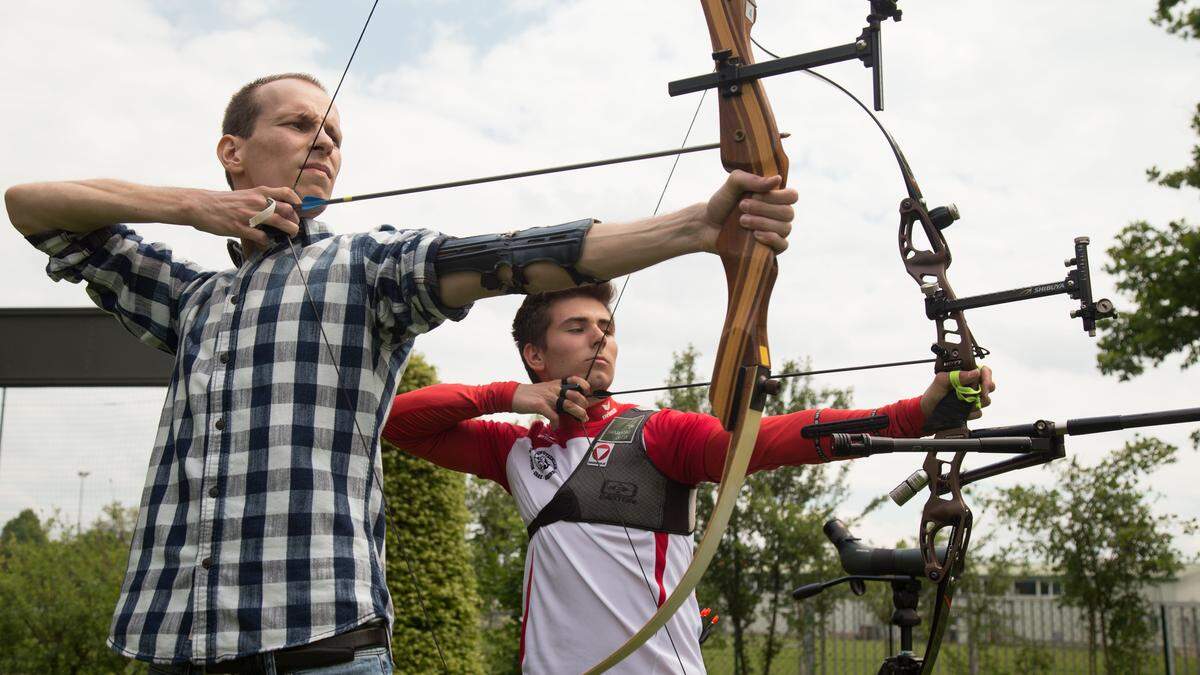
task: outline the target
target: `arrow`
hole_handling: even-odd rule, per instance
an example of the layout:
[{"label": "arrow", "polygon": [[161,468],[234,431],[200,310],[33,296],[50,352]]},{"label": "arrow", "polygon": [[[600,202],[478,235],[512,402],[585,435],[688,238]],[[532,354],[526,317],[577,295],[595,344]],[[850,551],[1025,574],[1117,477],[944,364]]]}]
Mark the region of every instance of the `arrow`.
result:
[{"label": "arrow", "polygon": [[[720,148],[719,142],[690,147],[678,148],[600,160],[516,172],[406,188],[342,197],[332,197],[327,200],[312,196],[304,196],[298,211],[303,212],[332,204],[366,200],[453,188],[486,183],[610,165],[711,150]],[[788,138],[790,133],[780,133],[780,138]]]}]

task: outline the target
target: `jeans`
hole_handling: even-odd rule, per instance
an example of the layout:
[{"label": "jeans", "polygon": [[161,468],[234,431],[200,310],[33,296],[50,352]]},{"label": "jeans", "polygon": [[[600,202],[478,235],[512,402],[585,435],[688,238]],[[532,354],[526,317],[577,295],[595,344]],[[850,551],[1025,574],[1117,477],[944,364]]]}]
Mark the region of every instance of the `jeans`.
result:
[{"label": "jeans", "polygon": [[[391,675],[393,671],[389,653],[385,647],[373,647],[357,650],[353,660],[340,664],[289,671],[289,675]],[[201,665],[186,664],[170,665],[150,664],[149,672],[153,674],[174,675],[202,675],[206,669]],[[272,653],[263,654],[265,675],[276,675],[274,659]]]}]

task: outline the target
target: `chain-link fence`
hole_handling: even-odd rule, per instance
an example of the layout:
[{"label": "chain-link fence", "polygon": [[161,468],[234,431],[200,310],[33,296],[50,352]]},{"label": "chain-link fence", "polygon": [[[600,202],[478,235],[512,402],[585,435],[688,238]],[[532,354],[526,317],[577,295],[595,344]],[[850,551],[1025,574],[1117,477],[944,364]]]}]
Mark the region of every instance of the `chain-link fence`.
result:
[{"label": "chain-link fence", "polygon": [[139,505],[165,393],[165,388],[0,388],[0,525],[29,508],[41,518],[56,516],[64,526],[90,525],[108,504],[116,501],[129,508]]},{"label": "chain-link fence", "polygon": [[[988,599],[988,603],[985,620],[972,620],[971,597],[957,597],[951,626],[947,629],[938,661],[937,673],[974,674],[1080,673],[1105,672],[1098,634],[1095,648],[1089,643],[1087,622],[1081,610],[1061,606],[1056,598],[1012,596]],[[886,655],[895,654],[899,646],[898,630],[879,623],[879,616],[858,600],[848,600],[837,603],[825,617],[809,617],[799,637],[793,634],[780,641],[768,670],[764,671],[768,642],[762,634],[750,634],[746,639],[745,664],[738,664],[731,635],[716,635],[703,646],[707,668],[711,673],[766,672],[782,675],[829,675],[875,673]],[[1200,602],[1168,602],[1154,604],[1146,619],[1155,632],[1140,662],[1141,674],[1200,675]],[[918,627],[913,641],[917,654],[923,653],[926,636]],[[977,626],[974,637],[968,627],[973,624]]]}]

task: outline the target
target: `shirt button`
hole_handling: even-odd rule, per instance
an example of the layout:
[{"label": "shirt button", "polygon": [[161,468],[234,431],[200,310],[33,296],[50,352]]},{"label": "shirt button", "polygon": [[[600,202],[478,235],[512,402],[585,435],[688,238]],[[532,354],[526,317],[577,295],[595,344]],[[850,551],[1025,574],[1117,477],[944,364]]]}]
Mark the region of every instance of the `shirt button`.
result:
[{"label": "shirt button", "polygon": [[219,360],[221,364],[225,364],[229,362],[229,357],[228,353],[223,353],[219,355]]},{"label": "shirt button", "polygon": [[209,496],[214,498],[219,495],[219,490],[217,486],[212,486],[208,492]]},{"label": "shirt button", "polygon": [[214,425],[217,430],[223,430],[225,427],[225,422],[223,418],[218,418]]},{"label": "shirt button", "polygon": [[232,305],[233,304],[237,304],[238,300],[238,296],[236,295],[231,295],[229,299]]},{"label": "shirt button", "polygon": [[208,569],[212,568],[212,561],[211,557],[207,557],[203,559],[202,564],[203,568]]}]

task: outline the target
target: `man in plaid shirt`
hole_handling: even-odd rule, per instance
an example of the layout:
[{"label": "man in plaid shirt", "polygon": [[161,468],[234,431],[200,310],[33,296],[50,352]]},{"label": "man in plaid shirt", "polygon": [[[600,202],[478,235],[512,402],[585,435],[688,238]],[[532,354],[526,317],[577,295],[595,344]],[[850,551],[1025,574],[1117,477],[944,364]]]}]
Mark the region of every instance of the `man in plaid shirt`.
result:
[{"label": "man in plaid shirt", "polygon": [[[111,628],[109,646],[127,656],[152,662],[154,672],[284,672],[315,667],[347,672],[391,672],[388,645],[393,608],[384,578],[384,511],[378,438],[414,338],[447,320],[462,320],[474,300],[509,292],[552,290],[586,279],[609,279],[678,255],[713,250],[721,222],[736,208],[742,224],[779,252],[785,248],[797,195],[774,179],[735,172],[710,200],[666,215],[623,224],[580,223],[576,259],[536,258],[512,279],[512,268],[499,269],[499,280],[438,258],[457,241],[436,232],[379,227],[363,234],[333,235],[323,224],[293,210],[301,194],[329,198],[341,165],[339,116],[323,86],[309,75],[293,73],[262,78],[243,87],[229,103],[217,152],[232,191],[153,187],[106,179],[24,184],[6,190],[5,200],[12,225],[48,256],[51,279],[85,283],[90,298],[144,343],[176,356],[145,485],[126,574]],[[205,270],[158,244],[146,243],[125,223],[174,223],[240,241],[230,246],[234,268]]]}]

